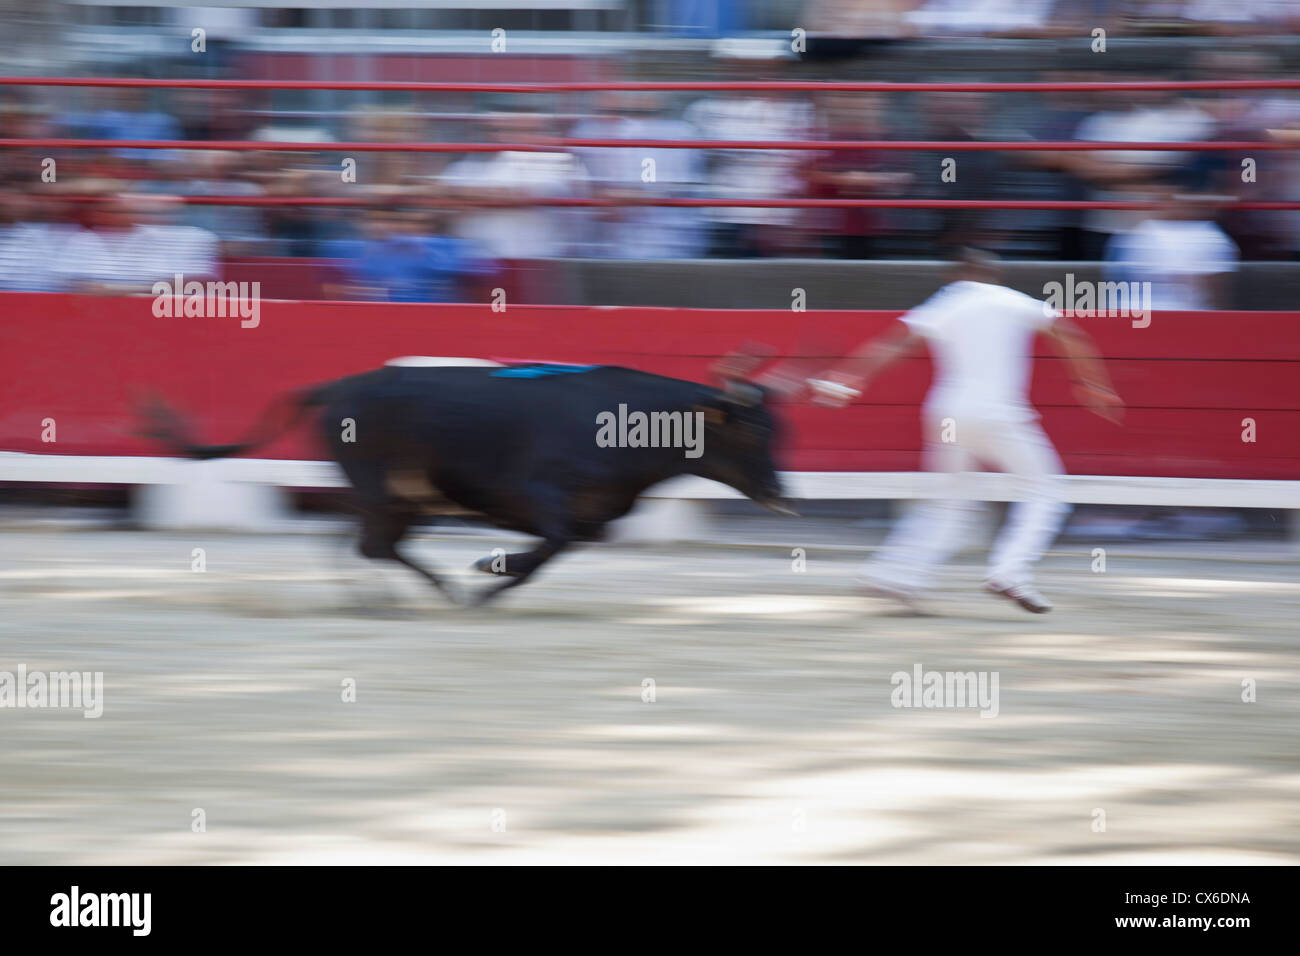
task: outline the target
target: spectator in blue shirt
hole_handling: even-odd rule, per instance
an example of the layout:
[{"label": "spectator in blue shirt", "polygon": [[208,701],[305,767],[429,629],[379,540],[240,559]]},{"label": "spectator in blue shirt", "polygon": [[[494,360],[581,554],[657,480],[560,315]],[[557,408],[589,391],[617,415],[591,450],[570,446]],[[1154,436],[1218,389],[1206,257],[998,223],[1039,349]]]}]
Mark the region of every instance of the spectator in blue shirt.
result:
[{"label": "spectator in blue shirt", "polygon": [[[177,120],[168,113],[150,108],[146,90],[135,88],[113,88],[105,91],[101,99],[103,106],[88,112],[67,113],[60,118],[60,124],[70,136],[112,140],[178,140],[183,138],[182,129]],[[175,151],[124,149],[113,151],[121,158],[156,161],[178,159]]]},{"label": "spectator in blue shirt", "polygon": [[401,302],[446,302],[465,301],[465,283],[471,279],[491,275],[496,271],[496,264],[469,241],[435,234],[425,227],[429,217],[425,213],[376,210],[367,219],[364,238],[338,242],[333,249],[343,261],[347,297],[378,301]]}]

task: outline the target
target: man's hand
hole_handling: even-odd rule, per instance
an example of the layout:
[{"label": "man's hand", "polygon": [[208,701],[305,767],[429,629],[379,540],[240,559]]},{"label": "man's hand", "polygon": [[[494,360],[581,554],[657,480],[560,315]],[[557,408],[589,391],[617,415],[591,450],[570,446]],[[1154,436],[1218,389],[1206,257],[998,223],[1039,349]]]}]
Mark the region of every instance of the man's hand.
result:
[{"label": "man's hand", "polygon": [[1081,404],[1102,418],[1115,424],[1120,424],[1123,418],[1124,408],[1123,401],[1113,389],[1096,383],[1079,382],[1074,384],[1074,393]]},{"label": "man's hand", "polygon": [[1091,337],[1070,319],[1058,315],[1046,331],[1068,361],[1075,396],[1080,403],[1094,413],[1112,423],[1119,424],[1123,416],[1123,402],[1112,387],[1103,362]]},{"label": "man's hand", "polygon": [[860,381],[841,373],[829,373],[817,378],[810,378],[807,383],[811,391],[813,404],[835,407],[844,407],[862,395]]},{"label": "man's hand", "polygon": [[894,321],[884,333],[855,349],[844,359],[817,376],[810,378],[808,384],[812,391],[815,404],[843,407],[862,395],[882,370],[910,354],[922,342],[921,338],[904,321]]}]

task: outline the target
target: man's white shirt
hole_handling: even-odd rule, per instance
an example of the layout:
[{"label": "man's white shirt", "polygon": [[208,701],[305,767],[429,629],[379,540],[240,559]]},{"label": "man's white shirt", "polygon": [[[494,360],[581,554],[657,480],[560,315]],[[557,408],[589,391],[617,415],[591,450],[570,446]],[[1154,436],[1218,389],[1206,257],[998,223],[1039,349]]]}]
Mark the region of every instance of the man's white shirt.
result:
[{"label": "man's white shirt", "polygon": [[1032,360],[1032,342],[1037,332],[1049,326],[1060,315],[1041,301],[1003,286],[960,280],[945,286],[923,303],[900,318],[909,328],[927,341],[935,364],[934,379],[924,405],[927,417],[951,417],[959,422],[962,415],[988,420],[1031,420],[1037,417],[1028,399]]}]

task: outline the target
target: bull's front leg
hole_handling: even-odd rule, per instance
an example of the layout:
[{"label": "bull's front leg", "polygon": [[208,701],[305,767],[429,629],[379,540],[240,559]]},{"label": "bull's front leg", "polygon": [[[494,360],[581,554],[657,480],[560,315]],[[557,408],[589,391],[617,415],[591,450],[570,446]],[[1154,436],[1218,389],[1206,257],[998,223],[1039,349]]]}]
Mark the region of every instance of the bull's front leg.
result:
[{"label": "bull's front leg", "polygon": [[468,602],[473,605],[480,605],[488,603],[504,591],[517,586],[530,578],[540,567],[567,547],[571,541],[564,539],[549,539],[532,551],[509,555],[509,570],[501,575],[504,579],[482,590]]},{"label": "bull's front leg", "polygon": [[543,540],[539,546],[531,551],[484,558],[474,564],[475,569],[503,576],[503,580],[480,591],[469,603],[477,605],[488,603],[504,591],[524,583],[542,566],[570,545],[574,539],[573,525],[565,496],[557,488],[530,488],[529,504],[533,514],[539,516],[534,523]]},{"label": "bull's front leg", "polygon": [[477,560],[471,566],[473,570],[493,575],[514,577],[520,575],[528,567],[534,559],[535,551],[507,553],[500,549],[494,549],[493,553]]}]

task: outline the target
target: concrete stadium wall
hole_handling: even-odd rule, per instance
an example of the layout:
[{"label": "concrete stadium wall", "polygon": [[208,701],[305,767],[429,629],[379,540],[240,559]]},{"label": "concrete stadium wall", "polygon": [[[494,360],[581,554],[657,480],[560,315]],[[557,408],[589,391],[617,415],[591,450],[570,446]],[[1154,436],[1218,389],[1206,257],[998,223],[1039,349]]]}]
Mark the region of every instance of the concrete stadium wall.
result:
[{"label": "concrete stadium wall", "polygon": [[[675,260],[671,261],[555,260],[546,266],[564,278],[556,283],[576,304],[692,308],[789,309],[793,288],[805,289],[808,309],[908,309],[943,284],[948,265],[934,261],[892,260],[868,261],[764,259],[760,260]],[[1262,262],[1244,264],[1232,283],[1232,306],[1242,310],[1291,310],[1300,302],[1300,263]],[[1077,280],[1100,281],[1102,268],[1095,262],[1011,262],[1006,263],[1007,284],[1031,295],[1042,297],[1044,284],[1072,272]]]},{"label": "concrete stadium wall", "polygon": [[[793,288],[803,288],[808,295],[807,306],[814,309],[907,309],[923,299],[944,283],[948,265],[930,260],[849,261],[793,259],[732,260],[660,260],[557,259],[520,262],[519,268],[533,271],[542,282],[530,283],[531,293],[511,295],[513,300],[535,305],[638,306],[642,307],[788,309]],[[271,257],[239,257],[223,262],[225,280],[259,282],[264,298],[318,299],[325,284],[338,281],[338,260]],[[1244,310],[1292,310],[1300,300],[1300,262],[1246,262],[1231,284],[1231,306]],[[1094,262],[1009,261],[1006,265],[1007,283],[1029,295],[1042,296],[1044,284],[1073,273],[1077,281],[1101,279],[1101,266]],[[476,290],[484,301],[491,297],[492,280]]]}]

